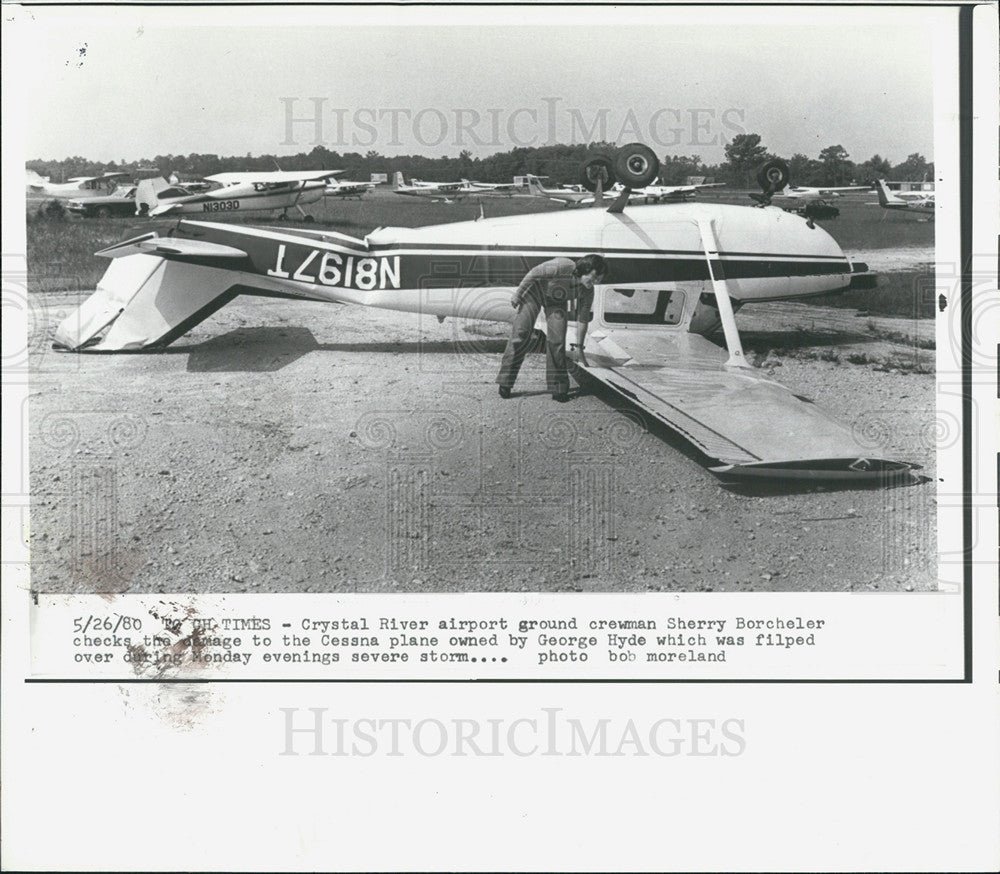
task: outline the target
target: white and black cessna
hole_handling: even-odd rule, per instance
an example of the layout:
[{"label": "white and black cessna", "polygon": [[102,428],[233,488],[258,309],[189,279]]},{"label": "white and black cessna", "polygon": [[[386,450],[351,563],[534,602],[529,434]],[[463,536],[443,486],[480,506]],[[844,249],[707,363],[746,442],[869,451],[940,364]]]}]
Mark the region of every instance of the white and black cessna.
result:
[{"label": "white and black cessna", "polygon": [[214,213],[236,213],[281,211],[281,218],[286,219],[289,209],[296,209],[305,221],[314,221],[313,217],[305,213],[302,206],[322,200],[329,180],[345,171],[279,171],[265,172],[225,172],[206,177],[209,190],[194,192],[183,186],[172,186],[164,179],[147,179],[138,184],[135,197],[136,214],[152,217],[182,215],[210,215]]},{"label": "white and black cessna", "polygon": [[[113,260],[94,294],[56,329],[56,347],[71,351],[115,352],[163,348],[239,295],[300,298],[467,319],[510,321],[510,293],[530,267],[555,256],[578,257],[594,251],[606,257],[611,270],[596,291],[586,351],[575,358],[578,367],[683,436],[714,462],[713,471],[729,478],[770,477],[885,481],[909,476],[913,465],[881,456],[844,425],[765,376],[746,361],[734,317],[734,310],[747,303],[801,297],[874,284],[865,264],[852,264],[824,229],[779,208],[684,202],[626,208],[631,188],[641,188],[656,177],[657,159],[650,149],[638,144],[621,149],[613,164],[614,176],[626,187],[609,208],[503,217],[417,228],[379,228],[362,239],[331,232],[249,227],[182,220],[166,237],[151,231],[96,253]],[[584,184],[601,198],[604,184],[613,184],[607,159],[593,159],[584,166]],[[787,180],[787,166],[773,161],[759,175],[766,197]],[[707,339],[722,324],[725,347]]]}]

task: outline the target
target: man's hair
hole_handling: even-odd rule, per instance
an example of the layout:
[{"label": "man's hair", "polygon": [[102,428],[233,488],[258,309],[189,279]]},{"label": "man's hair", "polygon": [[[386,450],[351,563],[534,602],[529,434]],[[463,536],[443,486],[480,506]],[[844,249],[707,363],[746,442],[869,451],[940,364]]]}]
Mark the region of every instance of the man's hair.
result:
[{"label": "man's hair", "polygon": [[607,271],[607,262],[601,255],[595,254],[588,254],[576,262],[574,274],[579,277],[594,272],[598,275],[604,275]]}]

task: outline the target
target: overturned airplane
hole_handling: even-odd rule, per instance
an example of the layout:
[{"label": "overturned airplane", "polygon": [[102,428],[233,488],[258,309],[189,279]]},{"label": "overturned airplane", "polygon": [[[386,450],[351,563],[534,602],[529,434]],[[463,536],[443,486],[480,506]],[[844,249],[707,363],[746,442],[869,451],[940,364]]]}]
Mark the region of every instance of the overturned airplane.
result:
[{"label": "overturned airplane", "polygon": [[[594,251],[604,256],[611,269],[596,290],[586,352],[574,353],[576,366],[678,433],[716,463],[710,469],[727,478],[786,478],[888,482],[910,477],[913,464],[876,455],[846,426],[765,376],[745,359],[733,312],[744,304],[816,295],[853,287],[872,287],[875,278],[863,264],[851,264],[835,241],[813,222],[765,203],[787,181],[787,169],[780,161],[764,167],[758,177],[764,190],[764,205],[748,206],[683,202],[626,209],[631,193],[656,178],[657,158],[638,143],[620,150],[612,166],[606,158],[590,160],[582,179],[600,204],[605,184],[625,186],[608,209],[512,216],[416,228],[378,228],[362,239],[320,230],[262,228],[182,220],[166,237],[151,231],[96,253],[112,260],[95,293],[57,327],[56,348],[79,352],[123,352],[163,348],[241,294],[316,300],[467,319],[510,321],[510,294],[530,267],[556,256],[575,258]],[[725,347],[707,338],[722,325]]]}]

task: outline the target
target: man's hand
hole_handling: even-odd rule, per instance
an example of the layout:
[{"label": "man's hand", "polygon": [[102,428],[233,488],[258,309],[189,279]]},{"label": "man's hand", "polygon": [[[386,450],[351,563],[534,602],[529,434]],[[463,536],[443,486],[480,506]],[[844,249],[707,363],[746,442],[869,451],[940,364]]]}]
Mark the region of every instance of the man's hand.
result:
[{"label": "man's hand", "polygon": [[522,305],[522,301],[520,297],[516,294],[512,295],[510,302],[513,309],[518,309]]}]

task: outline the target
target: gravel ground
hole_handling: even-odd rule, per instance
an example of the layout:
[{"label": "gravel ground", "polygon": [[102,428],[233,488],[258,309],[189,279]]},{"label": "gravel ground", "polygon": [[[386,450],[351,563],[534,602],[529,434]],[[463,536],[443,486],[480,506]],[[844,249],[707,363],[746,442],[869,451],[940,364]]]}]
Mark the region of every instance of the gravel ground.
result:
[{"label": "gravel ground", "polygon": [[[52,352],[46,338],[74,296],[45,295],[45,305],[34,307],[30,408],[33,586],[41,592],[734,591],[927,590],[936,585],[933,425],[934,377],[925,367],[898,367],[900,350],[871,327],[836,341],[846,311],[776,304],[755,317],[750,306],[739,317],[747,347],[785,385],[859,428],[884,450],[923,465],[928,482],[896,489],[762,488],[752,493],[721,485],[696,453],[666,431],[641,427],[635,413],[603,389],[585,384],[569,405],[554,405],[545,391],[543,355],[530,356],[512,401],[500,400],[493,382],[507,327],[310,303],[243,298],[229,305],[164,352],[132,355],[72,355]],[[848,359],[859,346],[870,351],[861,364]]]}]

